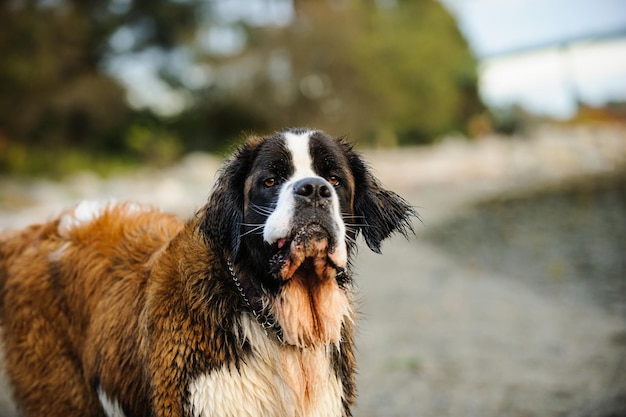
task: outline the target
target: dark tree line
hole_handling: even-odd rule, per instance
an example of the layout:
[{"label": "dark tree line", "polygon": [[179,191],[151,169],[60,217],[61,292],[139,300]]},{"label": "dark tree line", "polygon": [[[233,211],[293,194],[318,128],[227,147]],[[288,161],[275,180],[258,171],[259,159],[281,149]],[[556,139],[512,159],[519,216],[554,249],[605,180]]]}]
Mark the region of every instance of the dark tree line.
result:
[{"label": "dark tree line", "polygon": [[[0,3],[0,170],[19,169],[19,163],[37,150],[53,154],[72,150],[101,155],[126,155],[147,159],[174,156],[191,149],[215,150],[226,146],[244,132],[262,132],[298,125],[316,126],[369,144],[427,143],[450,131],[464,131],[470,119],[483,111],[477,92],[476,62],[450,14],[435,0],[357,1],[294,1],[294,16],[287,25],[256,25],[244,20],[223,22],[211,10],[217,1],[187,0],[93,0],[13,0]],[[125,86],[107,68],[108,61],[121,54],[136,54],[149,49],[167,52],[185,50],[193,65],[212,75],[208,81],[189,88],[183,81],[179,66],[163,65],[158,74],[175,91],[184,91],[188,100],[179,113],[164,117],[148,108],[130,107]],[[244,39],[242,48],[217,53],[201,45],[200,37],[215,25]],[[122,29],[132,40],[123,51],[117,50],[112,40]]]}]

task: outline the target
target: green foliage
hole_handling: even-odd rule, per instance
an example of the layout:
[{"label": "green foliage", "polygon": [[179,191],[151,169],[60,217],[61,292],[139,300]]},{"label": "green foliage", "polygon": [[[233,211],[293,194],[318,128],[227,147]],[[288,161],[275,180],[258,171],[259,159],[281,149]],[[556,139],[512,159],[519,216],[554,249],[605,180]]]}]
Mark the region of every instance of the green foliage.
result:
[{"label": "green foliage", "polygon": [[15,170],[22,166],[27,172],[35,168],[27,168],[20,162],[19,149],[28,149],[28,153],[41,153],[42,158],[28,157],[31,163],[38,160],[50,169],[54,170],[44,155],[52,151],[70,153],[81,150],[93,153],[113,153],[126,152],[124,133],[132,123],[134,113],[127,103],[125,87],[103,70],[105,60],[115,52],[110,42],[111,35],[124,26],[135,33],[133,52],[149,48],[171,48],[190,38],[189,31],[195,27],[195,6],[193,1],[180,2],[163,0],[149,1],[134,0],[113,2],[100,0],[87,2],[76,0],[39,1],[35,0],[0,2],[0,49],[2,56],[0,63],[0,170]]},{"label": "green foliage", "polygon": [[172,132],[176,132],[185,151],[227,151],[234,142],[241,138],[242,134],[246,134],[268,130],[266,120],[243,103],[241,105],[234,101],[226,100],[212,100],[202,97],[195,106],[168,122],[168,129]]},{"label": "green foliage", "polygon": [[[354,1],[338,2],[296,2],[296,17],[292,24],[284,28],[249,28],[250,48],[238,57],[229,60],[222,68],[233,68],[233,60],[256,63],[257,71],[254,76],[229,91],[229,99],[259,115],[272,130],[291,125],[309,125],[340,133],[349,133],[353,138],[379,145],[391,145],[406,143],[427,143],[450,131],[465,131],[468,120],[484,110],[477,93],[476,62],[453,20],[441,4],[433,0],[391,2],[387,7],[378,6],[374,1]],[[276,71],[277,64],[285,69]]]},{"label": "green foliage", "polygon": [[12,143],[3,148],[0,154],[0,172],[7,172],[19,176],[44,176],[54,178],[62,178],[69,174],[79,171],[93,171],[104,176],[129,169],[136,166],[140,160],[127,153],[121,154],[108,154],[95,152],[91,150],[82,148],[48,148],[40,146],[28,146],[17,143]]},{"label": "green foliage", "polygon": [[[377,101],[378,122],[381,127],[395,131],[402,137],[406,137],[408,141],[427,140],[453,129],[463,129],[462,101],[464,93],[460,88],[463,84],[476,82],[474,71],[475,63],[451,18],[439,4],[432,1],[405,2],[400,6],[377,12],[369,12],[369,25],[356,40],[355,53],[355,64],[370,63],[361,67],[364,87]],[[480,110],[477,105],[474,110]]]},{"label": "green foliage", "polygon": [[[294,0],[295,16],[287,26],[254,26],[241,22],[206,21],[208,3],[202,0],[97,0],[86,2],[75,0],[23,0],[0,3],[0,140],[0,172],[56,172],[55,160],[69,167],[96,164],[95,160],[148,161],[165,164],[189,150],[220,150],[248,131],[261,133],[292,126],[312,126],[338,134],[349,134],[351,139],[379,146],[427,143],[450,131],[465,131],[468,120],[483,111],[477,92],[476,62],[448,12],[436,0],[402,0],[379,2],[372,0],[314,1]],[[187,89],[188,105],[180,114],[162,117],[148,109],[134,109],[128,104],[126,88],[105,69],[112,58],[137,53],[150,50],[182,52],[190,61],[163,64],[158,70],[163,80],[175,89]],[[217,23],[222,27],[228,26],[247,37],[245,47],[230,54],[215,54],[202,45],[198,30]],[[190,86],[183,80],[191,64],[211,74],[205,85]],[[85,158],[74,157],[83,151]]]},{"label": "green foliage", "polygon": [[148,160],[160,164],[167,164],[172,162],[182,154],[183,148],[178,137],[163,127],[158,125],[138,122],[131,125],[126,132],[125,139],[126,148],[130,150],[142,160]]}]

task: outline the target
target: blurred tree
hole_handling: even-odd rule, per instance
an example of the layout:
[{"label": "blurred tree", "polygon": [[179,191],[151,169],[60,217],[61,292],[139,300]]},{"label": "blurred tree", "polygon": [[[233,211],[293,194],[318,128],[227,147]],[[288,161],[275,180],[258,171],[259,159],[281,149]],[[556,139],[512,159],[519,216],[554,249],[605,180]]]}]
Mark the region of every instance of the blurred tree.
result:
[{"label": "blurred tree", "polygon": [[[430,142],[448,131],[465,131],[468,120],[483,110],[477,92],[476,62],[450,15],[439,2],[432,0],[292,0],[293,14],[279,21],[255,18],[245,20],[232,17],[253,3],[270,9],[278,4],[291,5],[287,0],[98,0],[13,0],[0,3],[0,26],[0,170],[23,160],[32,149],[87,149],[93,153],[125,153],[164,162],[188,149],[220,149],[234,137],[248,131],[264,132],[299,125],[317,127],[377,145]],[[121,69],[111,64],[125,57],[127,65],[142,66],[149,59],[155,60],[159,77],[175,94],[156,94],[157,101],[175,112],[165,115],[157,110],[131,108],[127,97],[136,93],[127,78],[124,86],[110,73]],[[215,13],[218,5],[230,7],[230,15]]]},{"label": "blurred tree", "polygon": [[151,48],[170,49],[193,38],[196,22],[196,7],[199,1],[135,0],[92,1],[70,0],[15,0],[0,2],[0,49],[2,56],[0,63],[0,161],[3,149],[8,153],[10,146],[66,147],[90,147],[96,150],[115,151],[124,146],[122,132],[129,120],[130,112],[124,87],[104,71],[105,60],[117,51],[110,38],[119,31],[125,30],[130,51],[139,51]]},{"label": "blurred tree", "polygon": [[380,145],[429,142],[449,131],[465,131],[468,120],[484,110],[477,93],[476,62],[454,21],[441,4],[433,0],[351,0],[317,1],[295,0],[295,19],[286,27],[248,27],[248,48],[234,57],[213,64],[221,69],[222,79],[237,77],[237,82],[219,83],[229,87],[228,97],[236,106],[247,109],[272,128],[294,125],[309,125],[340,133],[347,133]]}]

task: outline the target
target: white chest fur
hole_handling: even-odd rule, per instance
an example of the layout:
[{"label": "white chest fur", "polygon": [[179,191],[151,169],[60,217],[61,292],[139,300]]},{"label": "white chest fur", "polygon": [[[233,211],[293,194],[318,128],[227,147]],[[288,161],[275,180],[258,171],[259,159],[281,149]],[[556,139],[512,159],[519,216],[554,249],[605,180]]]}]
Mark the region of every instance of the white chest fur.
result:
[{"label": "white chest fur", "polygon": [[221,368],[200,376],[191,382],[189,387],[190,399],[194,416],[198,417],[221,416],[262,416],[333,417],[342,415],[342,384],[331,368],[329,348],[303,349],[280,346],[265,335],[259,326],[245,315],[242,319],[245,337],[251,345],[253,352],[238,369],[234,366],[225,365]]}]

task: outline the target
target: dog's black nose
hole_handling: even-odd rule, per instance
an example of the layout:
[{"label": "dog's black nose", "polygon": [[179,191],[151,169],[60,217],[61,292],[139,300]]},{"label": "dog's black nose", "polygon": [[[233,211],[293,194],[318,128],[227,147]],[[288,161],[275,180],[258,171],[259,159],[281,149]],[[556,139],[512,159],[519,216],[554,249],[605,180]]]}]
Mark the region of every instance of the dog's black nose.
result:
[{"label": "dog's black nose", "polygon": [[295,183],[293,187],[294,194],[297,198],[301,198],[310,203],[316,203],[326,201],[332,198],[331,186],[327,181],[322,178],[311,177],[309,178],[305,178]]}]

